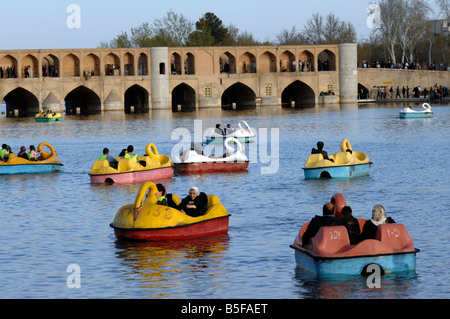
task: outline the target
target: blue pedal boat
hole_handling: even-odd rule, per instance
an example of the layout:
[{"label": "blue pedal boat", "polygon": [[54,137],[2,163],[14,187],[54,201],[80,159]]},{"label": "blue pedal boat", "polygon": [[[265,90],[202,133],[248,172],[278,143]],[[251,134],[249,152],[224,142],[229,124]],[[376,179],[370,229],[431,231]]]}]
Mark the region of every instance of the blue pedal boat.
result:
[{"label": "blue pedal boat", "polygon": [[411,118],[429,118],[433,116],[433,113],[431,107],[428,103],[423,103],[422,107],[425,109],[421,111],[416,111],[414,110],[409,106],[399,113],[399,117],[402,119]]},{"label": "blue pedal boat", "polygon": [[347,139],[343,139],[341,143],[341,152],[338,152],[329,156],[331,160],[325,159],[321,153],[311,154],[308,158],[303,169],[304,171],[305,179],[318,179],[322,178],[345,179],[364,176],[368,176],[370,172],[370,168],[372,163],[369,158],[365,153],[357,151],[353,151],[350,143]]},{"label": "blue pedal boat", "polygon": [[[332,275],[367,275],[367,267],[374,264],[380,266],[380,273],[408,273],[415,272],[416,266],[416,255],[420,250],[414,247],[413,241],[406,229],[405,225],[395,223],[378,225],[375,239],[366,239],[354,245],[350,244],[348,232],[345,226],[327,226],[321,227],[315,236],[311,238],[307,245],[303,245],[302,236],[310,222],[306,222],[300,229],[291,247],[295,252],[296,266],[314,274],[318,277]],[[335,208],[346,204],[341,193],[334,196],[339,201],[344,201],[344,204],[335,202]],[[357,217],[361,230],[366,220]],[[337,219],[340,213],[335,210],[335,216]]]}]

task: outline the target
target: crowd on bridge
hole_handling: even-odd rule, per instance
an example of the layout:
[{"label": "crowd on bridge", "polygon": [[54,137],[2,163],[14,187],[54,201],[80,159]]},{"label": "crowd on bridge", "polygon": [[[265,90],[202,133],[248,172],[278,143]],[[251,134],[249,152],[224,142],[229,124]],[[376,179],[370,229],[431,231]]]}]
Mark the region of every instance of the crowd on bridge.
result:
[{"label": "crowd on bridge", "polygon": [[[430,86],[430,88],[424,87],[423,89],[420,85],[415,87],[411,90],[408,86],[403,86],[400,90],[400,86],[397,86],[395,90],[392,85],[388,90],[388,86],[381,86],[377,87],[377,94],[376,99],[385,99],[389,96],[390,99],[409,99],[410,97],[415,98],[428,98],[432,101],[450,97],[448,86],[438,85],[437,82],[434,86]],[[369,91],[365,88],[361,87],[359,90],[359,99],[369,99]]]},{"label": "crowd on bridge", "polygon": [[7,68],[1,67],[0,68],[0,77],[1,79],[6,78],[17,78],[16,70],[14,66],[10,67],[10,66],[5,67]]},{"label": "crowd on bridge", "polygon": [[363,59],[357,67],[366,68],[372,68],[395,69],[400,69],[421,70],[444,71],[450,71],[450,66],[446,63],[442,63],[438,65],[434,63],[426,64],[427,63],[420,64],[419,62],[409,63],[407,61],[403,63],[399,62],[395,63],[391,61],[387,62],[380,62],[377,60],[372,61],[371,63]]}]

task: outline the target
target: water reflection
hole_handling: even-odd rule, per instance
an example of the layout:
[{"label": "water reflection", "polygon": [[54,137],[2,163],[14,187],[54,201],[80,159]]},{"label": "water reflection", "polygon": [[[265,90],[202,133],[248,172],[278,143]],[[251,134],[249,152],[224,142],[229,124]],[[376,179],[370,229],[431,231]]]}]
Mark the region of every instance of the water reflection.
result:
[{"label": "water reflection", "polygon": [[216,277],[222,277],[228,270],[223,260],[225,253],[229,247],[229,237],[222,235],[208,238],[191,240],[155,242],[134,243],[122,241],[115,241],[116,250],[116,257],[123,261],[123,265],[130,270],[131,275],[137,275],[143,288],[155,290],[154,297],[159,298],[171,298],[179,296],[180,289],[185,289],[186,280],[183,282],[182,278],[190,277],[192,281],[197,282],[198,286],[191,289],[201,289],[201,285],[207,285],[204,279],[211,276]]},{"label": "water reflection", "polygon": [[416,272],[409,272],[398,274],[386,274],[381,277],[380,282],[381,288],[369,288],[367,282],[368,278],[360,275],[338,275],[317,277],[301,268],[297,267],[295,270],[295,276],[297,293],[303,298],[326,299],[365,299],[369,298],[386,299],[409,298],[416,293],[414,288],[417,277]]}]

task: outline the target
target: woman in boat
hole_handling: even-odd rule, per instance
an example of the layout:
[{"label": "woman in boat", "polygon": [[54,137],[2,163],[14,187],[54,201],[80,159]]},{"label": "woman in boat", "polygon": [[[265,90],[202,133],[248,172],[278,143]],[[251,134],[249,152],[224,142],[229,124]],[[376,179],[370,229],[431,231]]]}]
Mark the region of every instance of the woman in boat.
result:
[{"label": "woman in boat", "polygon": [[164,196],[166,196],[166,190],[164,186],[161,184],[159,183],[156,185],[158,192],[155,193],[155,194],[158,199],[156,203],[158,205],[168,206],[168,199]]},{"label": "woman in boat", "polygon": [[177,209],[186,214],[192,217],[197,217],[205,214],[207,210],[208,199],[206,194],[198,191],[200,190],[196,187],[192,187],[189,192],[189,195],[184,198],[178,206]]},{"label": "woman in boat", "polygon": [[26,147],[25,146],[21,146],[20,148],[20,152],[17,155],[17,157],[19,157],[29,160],[28,155],[26,151]]},{"label": "woman in boat", "polygon": [[378,227],[378,225],[382,224],[391,223],[396,223],[391,217],[386,217],[385,210],[383,206],[378,204],[373,207],[372,212],[372,218],[366,221],[363,228],[360,238],[360,242],[366,239],[375,239]]}]

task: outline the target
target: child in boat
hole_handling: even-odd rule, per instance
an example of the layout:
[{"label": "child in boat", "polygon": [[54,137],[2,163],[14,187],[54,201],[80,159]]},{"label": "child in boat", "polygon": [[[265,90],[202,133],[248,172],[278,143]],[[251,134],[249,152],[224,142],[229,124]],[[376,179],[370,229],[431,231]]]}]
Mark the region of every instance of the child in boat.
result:
[{"label": "child in boat", "polygon": [[166,193],[166,189],[165,188],[162,184],[159,183],[156,185],[158,192],[155,193],[155,194],[158,199],[156,203],[158,205],[168,206],[168,201],[166,197],[165,198]]},{"label": "child in boat", "polygon": [[35,149],[35,146],[34,145],[30,145],[29,149],[28,158],[31,161],[37,161],[37,156],[38,158],[39,154]]}]

